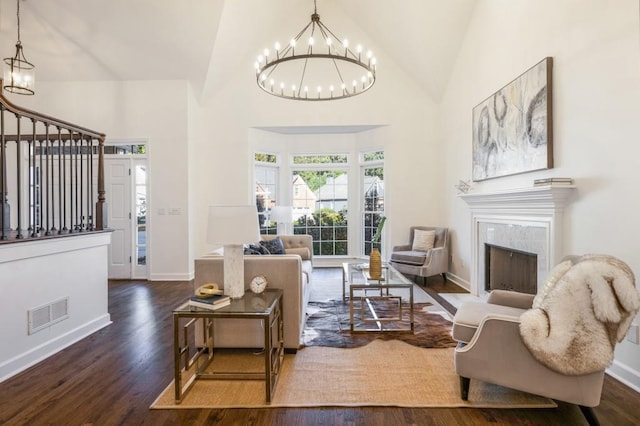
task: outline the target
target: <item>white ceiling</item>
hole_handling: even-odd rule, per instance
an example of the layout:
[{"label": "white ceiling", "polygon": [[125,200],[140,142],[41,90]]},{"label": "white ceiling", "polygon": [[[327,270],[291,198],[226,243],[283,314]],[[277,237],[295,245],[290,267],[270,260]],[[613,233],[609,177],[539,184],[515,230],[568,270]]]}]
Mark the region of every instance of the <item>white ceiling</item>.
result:
[{"label": "white ceiling", "polygon": [[[256,54],[269,42],[289,39],[307,23],[314,6],[312,0],[24,0],[21,4],[21,39],[27,59],[36,65],[36,81],[144,80],[189,79],[196,88],[204,89],[234,75],[240,67],[251,68]],[[390,59],[435,99],[440,99],[460,48],[476,0],[318,0],[318,11],[324,23],[339,34],[354,33],[363,37],[380,58]],[[5,57],[13,55],[16,38],[16,0],[0,0],[0,56]],[[380,59],[379,78],[383,78],[384,62]],[[350,26],[346,28],[334,26],[333,22]]]}]

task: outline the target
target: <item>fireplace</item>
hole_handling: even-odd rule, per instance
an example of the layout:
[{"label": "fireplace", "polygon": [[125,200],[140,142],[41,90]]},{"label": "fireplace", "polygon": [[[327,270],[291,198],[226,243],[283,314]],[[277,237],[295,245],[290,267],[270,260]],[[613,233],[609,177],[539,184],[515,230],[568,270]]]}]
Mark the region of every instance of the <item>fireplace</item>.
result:
[{"label": "fireplace", "polygon": [[535,289],[528,290],[535,294],[541,286],[548,273],[564,254],[562,249],[564,210],[575,187],[570,185],[560,186],[551,185],[488,193],[470,193],[458,195],[469,205],[471,212],[471,257],[469,289],[472,295],[481,296],[491,287],[487,284],[486,269],[486,244],[535,255]]},{"label": "fireplace", "polygon": [[533,294],[537,294],[537,254],[491,244],[485,242],[485,290],[489,291],[497,289],[515,291],[523,293]]}]

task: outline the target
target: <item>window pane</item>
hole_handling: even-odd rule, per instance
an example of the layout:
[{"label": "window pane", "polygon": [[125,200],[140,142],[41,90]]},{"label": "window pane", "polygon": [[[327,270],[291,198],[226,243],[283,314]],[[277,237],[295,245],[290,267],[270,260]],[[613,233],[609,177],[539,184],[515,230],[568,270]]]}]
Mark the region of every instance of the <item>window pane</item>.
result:
[{"label": "window pane", "polygon": [[374,243],[372,241],[384,212],[384,171],[383,167],[370,167],[364,169],[364,173],[363,182],[364,182],[363,195],[364,204],[363,209],[363,254],[369,255],[373,247],[380,248],[382,245],[382,240]]},{"label": "window pane", "polygon": [[292,190],[294,210],[294,233],[312,235],[314,243],[314,255],[347,255],[347,214],[348,176],[346,171],[314,170],[312,171],[297,171],[293,173],[292,184]]},{"label": "window pane", "polygon": [[363,154],[363,158],[365,162],[367,162],[379,160],[383,160],[384,158],[384,151],[377,151],[373,152],[366,152]]},{"label": "window pane", "polygon": [[137,262],[138,265],[146,265],[146,225],[142,225],[137,227],[137,240],[136,244]]},{"label": "window pane", "polygon": [[272,235],[277,233],[277,224],[268,220],[268,212],[277,202],[278,187],[277,183],[278,175],[278,168],[270,166],[256,164],[255,168],[256,184],[256,204],[259,216],[260,234],[270,234]]},{"label": "window pane", "polygon": [[112,154],[123,155],[138,154],[142,155],[146,154],[146,145],[142,144],[143,145],[104,145],[104,154]]},{"label": "window pane", "polygon": [[344,155],[297,155],[293,157],[293,164],[324,164],[337,163],[342,164],[347,162],[348,156],[343,154]]},{"label": "window pane", "polygon": [[256,162],[277,163],[277,156],[273,154],[259,153],[255,153],[254,159]]},{"label": "window pane", "polygon": [[146,167],[141,165],[137,165],[135,168],[136,173],[135,180],[137,185],[146,185]]},{"label": "window pane", "polygon": [[135,165],[135,176],[136,216],[136,257],[138,265],[146,265],[146,228],[147,208],[146,197],[147,199],[146,188],[146,166],[142,165]]}]

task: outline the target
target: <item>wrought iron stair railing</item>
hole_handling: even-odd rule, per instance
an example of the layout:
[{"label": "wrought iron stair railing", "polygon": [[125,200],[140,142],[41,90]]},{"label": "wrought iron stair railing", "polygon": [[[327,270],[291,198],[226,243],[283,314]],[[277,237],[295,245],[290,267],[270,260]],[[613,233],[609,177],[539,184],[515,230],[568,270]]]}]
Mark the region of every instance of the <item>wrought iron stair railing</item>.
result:
[{"label": "wrought iron stair railing", "polygon": [[0,243],[24,241],[42,238],[76,235],[88,232],[101,231],[106,228],[106,195],[104,185],[104,134],[14,105],[3,96],[0,79]]}]

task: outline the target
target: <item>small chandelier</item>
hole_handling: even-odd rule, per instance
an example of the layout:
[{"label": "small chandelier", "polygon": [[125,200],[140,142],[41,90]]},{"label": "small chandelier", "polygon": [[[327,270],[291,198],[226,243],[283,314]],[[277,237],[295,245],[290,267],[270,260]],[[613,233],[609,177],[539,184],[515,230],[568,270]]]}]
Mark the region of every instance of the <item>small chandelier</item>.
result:
[{"label": "small chandelier", "polygon": [[373,86],[376,79],[376,59],[370,50],[365,52],[361,44],[356,45],[355,52],[349,48],[349,41],[338,37],[321,21],[317,11],[316,0],[314,0],[314,12],[311,16],[311,21],[294,37],[284,47],[276,41],[273,53],[266,49],[259,55],[254,65],[257,83],[260,88],[269,94],[287,99],[309,101],[333,100],[351,97],[363,93]]},{"label": "small chandelier", "polygon": [[34,95],[35,75],[35,66],[26,60],[22,48],[20,37],[20,0],[17,0],[17,31],[18,39],[16,45],[15,57],[4,58],[4,89],[12,93],[27,95]]}]

